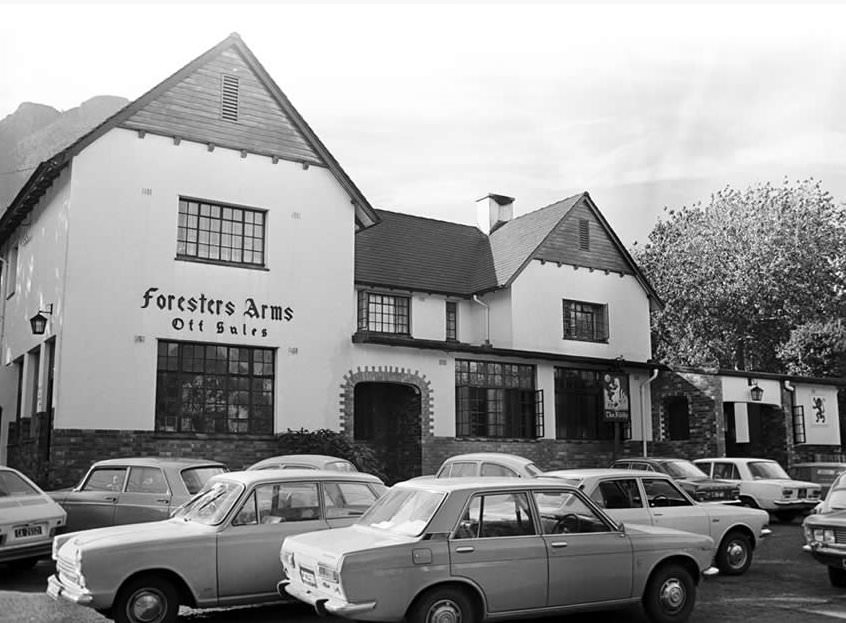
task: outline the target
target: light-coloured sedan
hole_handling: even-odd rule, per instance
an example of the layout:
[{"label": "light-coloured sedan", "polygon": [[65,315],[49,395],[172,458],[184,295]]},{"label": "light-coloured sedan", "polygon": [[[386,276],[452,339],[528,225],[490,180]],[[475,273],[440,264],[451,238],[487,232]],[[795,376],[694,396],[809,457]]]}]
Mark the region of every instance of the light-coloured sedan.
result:
[{"label": "light-coloured sedan", "polygon": [[188,459],[165,457],[134,457],[102,460],[94,463],[76,487],[68,490],[52,491],[48,493],[67,511],[67,532],[93,528],[166,519],[174,509],[187,501],[201,489],[210,477],[228,470],[223,463],[201,459]]},{"label": "light-coloured sedan", "polygon": [[7,466],[0,466],[0,563],[10,563],[17,568],[26,568],[32,566],[41,558],[49,556],[54,535],[65,525],[66,512],[24,474]]},{"label": "light-coloured sedan", "polygon": [[347,525],[358,518],[386,489],[379,479],[369,474],[316,470],[257,470],[221,474],[210,479],[205,489],[183,506],[169,520],[89,530],[60,536],[54,541],[53,554],[58,572],[48,579],[48,595],[87,606],[124,623],[174,623],[180,604],[202,608],[280,600],[276,588],[280,572],[278,553],[282,540],[289,535]]},{"label": "light-coloured sedan", "polygon": [[752,562],[753,552],[761,538],[770,534],[768,513],[761,510],[713,502],[702,503],[694,501],[674,479],[668,475],[646,470],[623,470],[612,468],[553,470],[545,475],[560,478],[581,489],[614,518],[627,524],[637,523],[679,529],[710,536],[716,544],[715,562],[721,573],[728,575],[738,575],[746,572]]},{"label": "light-coloured sedan", "polygon": [[286,578],[280,582],[280,590],[316,607],[317,611],[364,621],[406,621],[410,623],[472,623],[490,618],[505,618],[624,607],[642,601],[651,621],[673,623],[685,622],[693,608],[700,574],[717,570],[710,568],[714,544],[712,538],[674,530],[643,526],[624,526],[608,516],[579,490],[556,479],[535,478],[415,479],[394,485],[355,525],[321,533],[303,534],[286,538],[280,552]]},{"label": "light-coloured sedan", "polygon": [[544,472],[530,459],[517,455],[495,452],[479,452],[456,455],[445,460],[436,472],[435,477],[440,478],[473,477],[512,477],[531,478],[541,476]]},{"label": "light-coloured sedan", "polygon": [[266,469],[317,469],[353,472],[359,471],[353,463],[345,459],[333,456],[314,454],[291,454],[270,457],[263,459],[248,467],[247,470]]}]

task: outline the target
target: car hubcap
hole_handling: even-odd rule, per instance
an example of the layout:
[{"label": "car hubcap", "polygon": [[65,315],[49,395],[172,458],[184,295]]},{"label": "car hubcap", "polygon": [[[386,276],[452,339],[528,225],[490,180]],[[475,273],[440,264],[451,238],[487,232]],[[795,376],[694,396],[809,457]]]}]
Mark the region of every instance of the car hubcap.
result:
[{"label": "car hubcap", "polygon": [[727,557],[729,565],[734,568],[740,568],[745,564],[747,556],[745,547],[741,544],[736,542],[731,542],[727,548]]},{"label": "car hubcap", "polygon": [[684,606],[686,599],[686,594],[685,589],[681,582],[676,578],[669,578],[662,585],[659,595],[659,599],[664,610],[668,612],[675,612],[679,610]]},{"label": "car hubcap", "polygon": [[165,611],[165,602],[163,597],[159,593],[148,590],[144,590],[137,593],[132,600],[130,608],[131,612],[132,620],[142,623],[152,623],[160,621]]},{"label": "car hubcap", "polygon": [[427,618],[427,623],[461,623],[462,619],[461,611],[455,602],[448,600],[441,600],[433,604],[429,611],[429,615]]}]

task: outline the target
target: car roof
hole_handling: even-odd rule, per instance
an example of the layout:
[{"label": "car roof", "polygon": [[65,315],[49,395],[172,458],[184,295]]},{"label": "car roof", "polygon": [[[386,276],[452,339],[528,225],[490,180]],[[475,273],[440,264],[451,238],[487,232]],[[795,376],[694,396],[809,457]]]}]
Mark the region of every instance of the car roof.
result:
[{"label": "car roof", "polygon": [[350,461],[345,458],[327,455],[315,454],[287,454],[268,457],[256,462],[261,463],[277,461],[284,461],[309,463],[314,462],[331,462],[338,461],[350,463]]},{"label": "car roof", "polygon": [[702,461],[711,461],[734,462],[739,463],[762,462],[771,462],[778,463],[775,460],[766,458],[742,457],[712,457],[710,458],[704,458],[696,459],[692,462],[696,463]]},{"label": "car roof", "polygon": [[846,468],[846,462],[803,462],[799,463],[794,463],[791,467],[842,467]]},{"label": "car roof", "polygon": [[377,484],[384,484],[377,476],[363,472],[347,472],[335,470],[297,469],[263,469],[261,470],[249,470],[226,472],[213,477],[214,481],[227,480],[233,480],[249,486],[256,483],[277,481],[281,479],[289,481],[307,480],[312,481],[316,479],[337,481],[339,480],[365,482]]},{"label": "car roof", "polygon": [[652,462],[659,463],[657,462],[676,461],[689,461],[691,460],[681,457],[671,457],[653,456],[648,457],[629,457],[617,459],[614,463],[621,462]]},{"label": "car roof", "polygon": [[657,477],[669,479],[671,478],[663,473],[646,470],[609,468],[574,468],[570,469],[554,470],[544,472],[544,476],[564,478],[581,478],[611,476],[620,477],[621,475],[634,476],[647,476],[652,478]]},{"label": "car roof", "polygon": [[478,452],[474,453],[468,453],[455,455],[446,459],[443,463],[463,460],[470,461],[491,461],[510,462],[522,464],[527,464],[535,462],[527,458],[517,455],[505,453],[491,452]]},{"label": "car roof", "polygon": [[97,467],[108,466],[141,466],[150,465],[184,467],[215,466],[226,467],[224,463],[217,461],[195,458],[163,457],[126,457],[124,458],[113,458],[97,461],[92,465]]},{"label": "car roof", "polygon": [[458,477],[456,478],[442,478],[414,479],[395,484],[393,488],[411,488],[447,492],[469,490],[521,490],[529,487],[534,488],[550,486],[572,489],[577,488],[553,477],[524,478],[502,477],[492,477],[476,478]]}]

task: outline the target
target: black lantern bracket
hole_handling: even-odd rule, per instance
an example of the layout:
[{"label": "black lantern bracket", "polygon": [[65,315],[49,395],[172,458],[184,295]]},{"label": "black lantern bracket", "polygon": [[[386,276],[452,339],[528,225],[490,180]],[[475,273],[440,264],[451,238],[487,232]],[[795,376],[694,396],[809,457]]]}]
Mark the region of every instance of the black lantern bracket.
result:
[{"label": "black lantern bracket", "polygon": [[53,305],[51,302],[46,310],[39,310],[30,320],[31,330],[33,335],[43,335],[45,332],[48,319],[45,314],[53,316]]},{"label": "black lantern bracket", "polygon": [[750,387],[750,395],[753,402],[760,402],[762,399],[764,391],[758,384],[758,380],[754,378],[750,378],[747,380]]}]

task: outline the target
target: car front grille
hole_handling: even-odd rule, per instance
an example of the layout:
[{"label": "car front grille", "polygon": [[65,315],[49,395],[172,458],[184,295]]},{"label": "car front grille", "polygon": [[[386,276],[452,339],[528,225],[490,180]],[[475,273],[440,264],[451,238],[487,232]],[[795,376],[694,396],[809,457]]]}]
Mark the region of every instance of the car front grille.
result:
[{"label": "car front grille", "polygon": [[56,566],[59,576],[63,583],[75,585],[79,585],[79,578],[74,565],[70,562],[65,560],[60,557],[56,562]]}]

